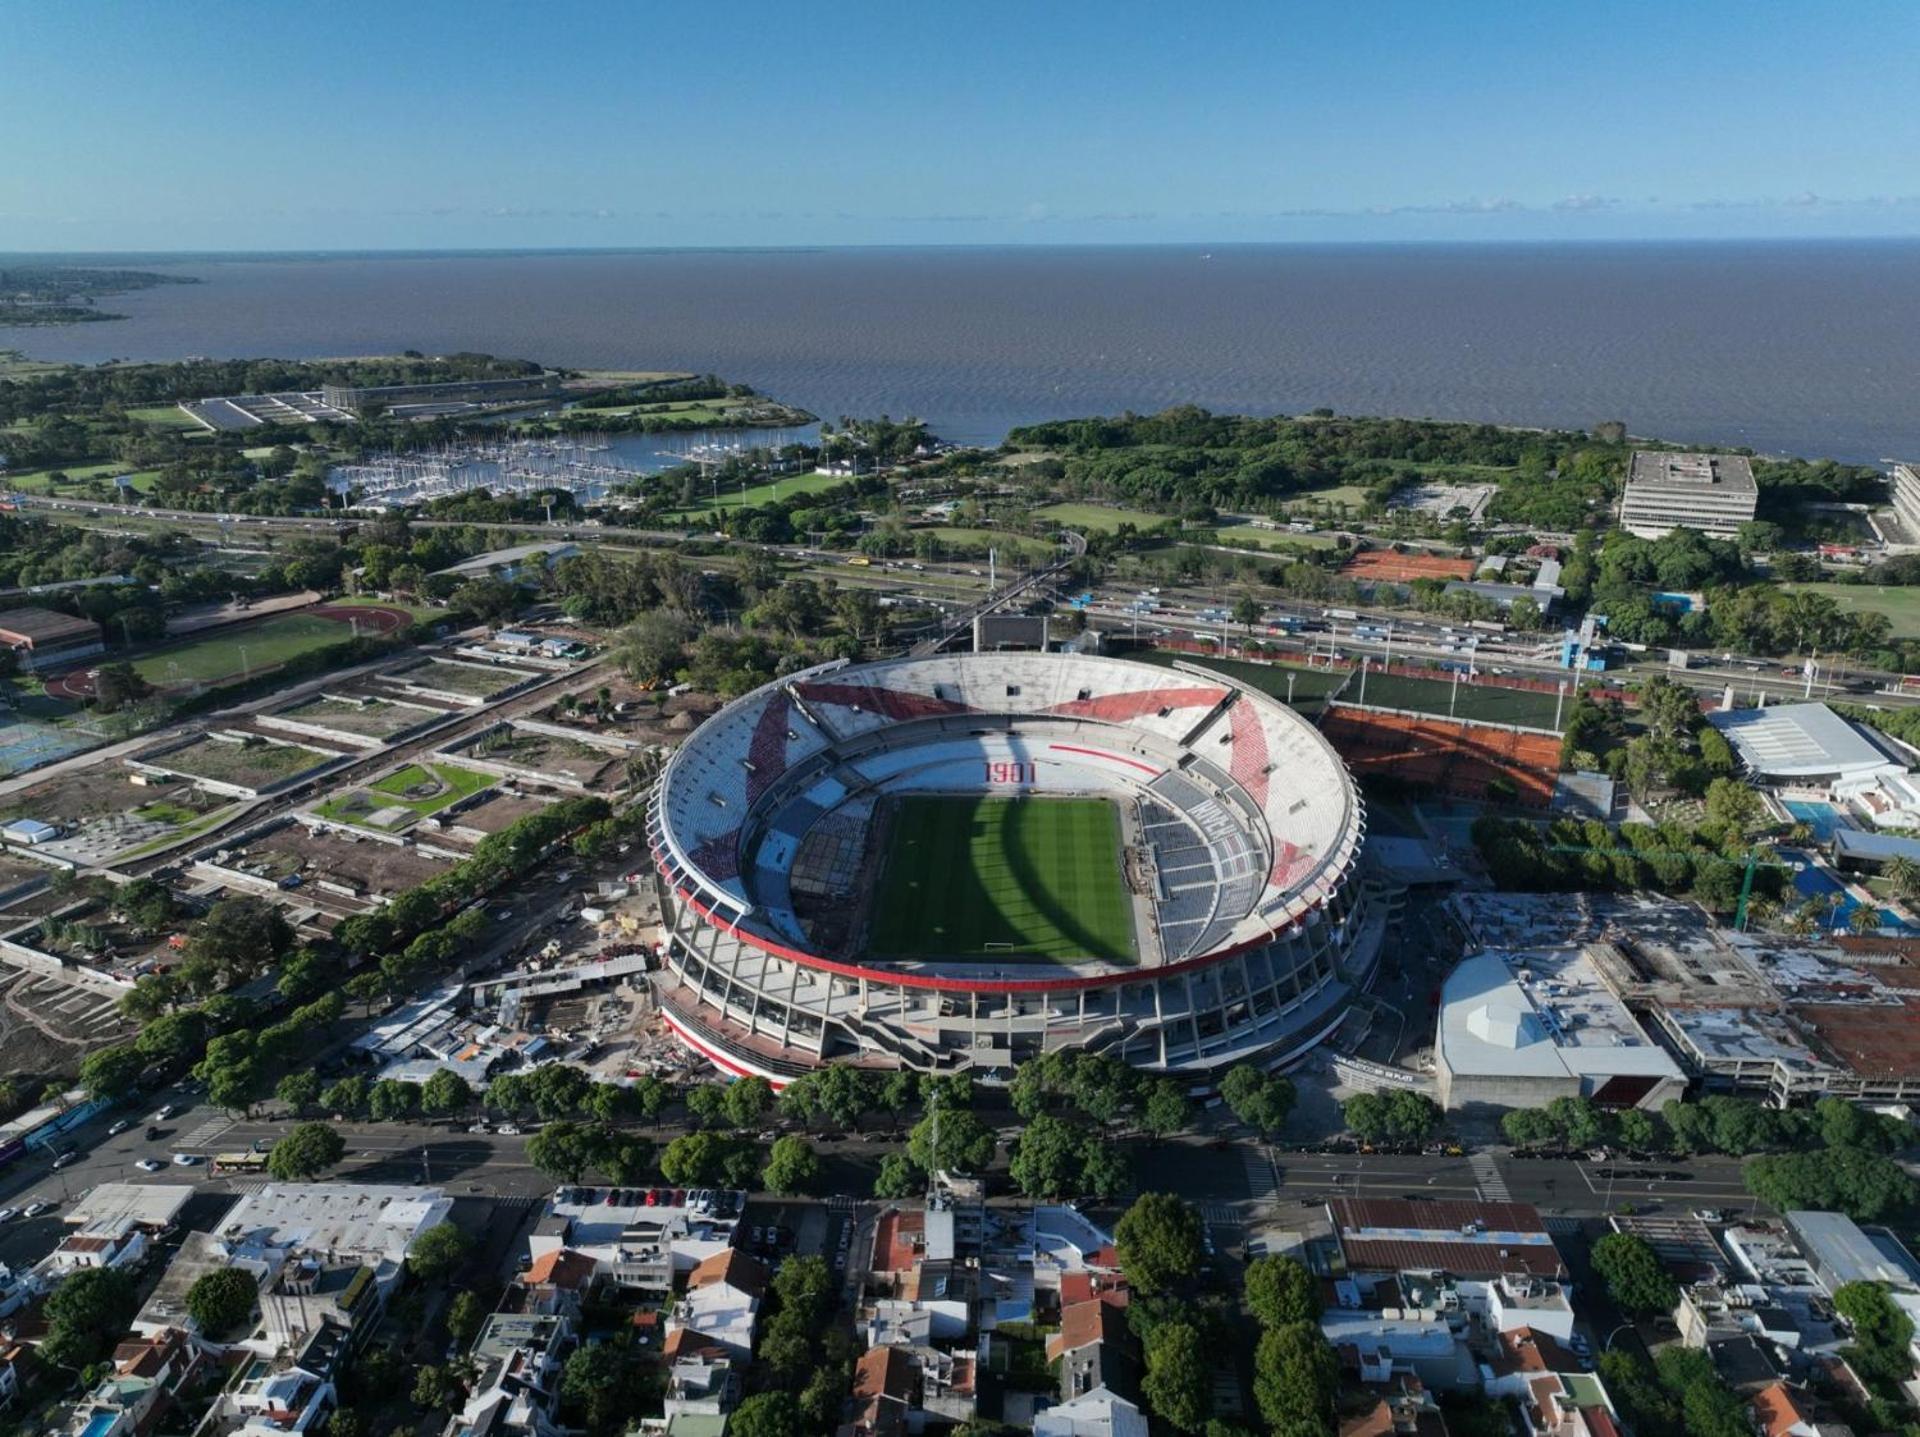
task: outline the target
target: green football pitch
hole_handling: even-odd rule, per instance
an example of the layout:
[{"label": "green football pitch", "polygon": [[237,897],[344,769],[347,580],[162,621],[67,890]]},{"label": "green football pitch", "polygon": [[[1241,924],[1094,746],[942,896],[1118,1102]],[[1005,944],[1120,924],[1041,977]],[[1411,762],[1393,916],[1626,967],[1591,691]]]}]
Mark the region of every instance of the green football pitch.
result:
[{"label": "green football pitch", "polygon": [[962,958],[1049,962],[1089,960],[1130,963],[1135,960],[1132,911],[1123,879],[1118,811],[1098,799],[909,797],[900,800],[893,814],[889,854],[876,893],[868,950],[880,958]]}]

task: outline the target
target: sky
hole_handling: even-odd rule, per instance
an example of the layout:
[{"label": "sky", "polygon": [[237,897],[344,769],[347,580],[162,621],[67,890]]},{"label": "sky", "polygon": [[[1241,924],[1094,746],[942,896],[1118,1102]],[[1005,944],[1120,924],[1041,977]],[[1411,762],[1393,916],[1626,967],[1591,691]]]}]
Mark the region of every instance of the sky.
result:
[{"label": "sky", "polygon": [[1156,0],[832,4],[351,0],[306,5],[0,0],[0,252],[1338,241],[1494,241],[1920,235],[1920,107],[1902,103],[1902,76],[1920,44],[1920,4],[1488,0]]}]

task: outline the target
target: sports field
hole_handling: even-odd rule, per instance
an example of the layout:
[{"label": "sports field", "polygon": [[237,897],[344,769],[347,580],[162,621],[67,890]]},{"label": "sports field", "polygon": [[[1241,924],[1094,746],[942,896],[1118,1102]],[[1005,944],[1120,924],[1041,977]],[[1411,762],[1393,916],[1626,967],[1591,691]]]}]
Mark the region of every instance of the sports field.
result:
[{"label": "sports field", "polygon": [[1455,682],[1449,678],[1426,678],[1370,672],[1363,686],[1357,677],[1345,686],[1340,695],[1342,701],[1437,716],[1557,731],[1556,709],[1564,719],[1565,706],[1555,694],[1506,688],[1483,682]]},{"label": "sports field", "polygon": [[893,814],[889,854],[876,891],[868,949],[877,958],[946,958],[1070,963],[1087,959],[1129,964],[1136,959],[1131,907],[1122,875],[1118,811],[1098,799],[910,797],[900,800]]},{"label": "sports field", "polygon": [[159,651],[134,661],[134,668],[150,683],[163,687],[190,682],[217,684],[286,662],[306,652],[351,639],[350,626],[305,614],[290,614],[256,625],[225,630],[182,646]]},{"label": "sports field", "polygon": [[1883,614],[1890,618],[1892,637],[1911,637],[1920,635],[1920,588],[1830,583],[1792,583],[1779,586],[1790,592],[1810,592],[1832,600],[1843,610]]}]

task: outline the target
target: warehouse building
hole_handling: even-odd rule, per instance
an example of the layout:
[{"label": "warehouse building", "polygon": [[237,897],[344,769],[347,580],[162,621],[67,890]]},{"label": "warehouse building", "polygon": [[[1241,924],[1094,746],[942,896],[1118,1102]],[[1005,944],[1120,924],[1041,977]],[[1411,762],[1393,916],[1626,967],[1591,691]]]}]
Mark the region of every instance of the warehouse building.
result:
[{"label": "warehouse building", "polygon": [[13,650],[19,667],[26,671],[42,671],[74,663],[105,651],[99,624],[90,620],[39,607],[24,607],[0,611],[0,642]]},{"label": "warehouse building", "polygon": [[1619,511],[1621,526],[1639,537],[1655,539],[1683,526],[1713,537],[1731,539],[1737,536],[1740,525],[1755,518],[1758,492],[1749,459],[1736,455],[1635,451]]},{"label": "warehouse building", "polygon": [[1654,1109],[1685,1091],[1686,1076],[1671,1056],[1647,1034],[1607,984],[1586,952],[1576,948],[1522,953],[1484,952],[1460,963],[1444,983],[1434,1052],[1440,1102],[1446,1109],[1541,1107],[1558,1097],[1586,1097],[1605,1107]]}]

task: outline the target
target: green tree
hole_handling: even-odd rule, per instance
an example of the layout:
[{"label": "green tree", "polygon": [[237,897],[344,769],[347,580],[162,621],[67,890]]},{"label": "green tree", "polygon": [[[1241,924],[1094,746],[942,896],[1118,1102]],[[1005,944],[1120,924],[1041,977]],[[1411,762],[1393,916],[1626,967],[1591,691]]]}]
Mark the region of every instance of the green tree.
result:
[{"label": "green tree", "polygon": [[1913,1321],[1891,1301],[1883,1284],[1869,1280],[1844,1284],[1833,1293],[1834,1307],[1847,1321],[1856,1342],[1848,1357],[1870,1385],[1894,1393],[1911,1374],[1913,1366],[1909,1351],[1915,1330]]},{"label": "green tree", "polygon": [[742,1129],[753,1127],[761,1121],[773,1103],[772,1088],[765,1079],[756,1076],[737,1079],[724,1087],[726,1116],[735,1128]]},{"label": "green tree", "polygon": [[797,1399],[790,1393],[776,1391],[756,1394],[743,1400],[730,1417],[727,1428],[731,1437],[807,1437]]},{"label": "green tree", "polygon": [[874,1184],[874,1196],[880,1200],[906,1197],[924,1188],[925,1178],[904,1153],[895,1152],[884,1155],[879,1165]]},{"label": "green tree", "polygon": [[1193,1208],[1181,1198],[1167,1193],[1151,1192],[1140,1195],[1118,1222],[1115,1232],[1119,1263],[1130,1284],[1139,1292],[1150,1296],[1196,1275],[1203,1259],[1201,1220]]},{"label": "green tree", "polygon": [[442,1222],[421,1234],[415,1239],[406,1259],[408,1270],[421,1281],[432,1282],[448,1279],[466,1260],[473,1244],[465,1233],[451,1222]]},{"label": "green tree", "polygon": [[318,1100],[322,1085],[320,1075],[308,1067],[284,1075],[275,1086],[275,1098],[297,1114],[313,1106]]},{"label": "green tree", "polygon": [[427,1114],[441,1116],[463,1112],[472,1105],[474,1097],[471,1087],[460,1074],[444,1068],[436,1071],[420,1086],[420,1105]]},{"label": "green tree", "polygon": [[569,1356],[562,1371],[560,1390],[563,1401],[583,1415],[585,1428],[596,1437],[607,1437],[626,1428],[635,1394],[632,1373],[624,1354],[612,1343],[596,1343],[576,1348]]},{"label": "green tree", "polygon": [[592,1130],[576,1122],[553,1122],[532,1135],[526,1143],[526,1159],[541,1173],[562,1182],[577,1183],[596,1159],[596,1142]]},{"label": "green tree", "polygon": [[44,1362],[79,1370],[106,1353],[120,1338],[137,1312],[138,1300],[133,1278],[122,1268],[84,1268],[66,1277],[45,1300],[41,1311],[47,1330],[39,1345],[39,1355]]},{"label": "green tree", "polygon": [[1263,1333],[1255,1350],[1254,1395],[1260,1412],[1277,1433],[1330,1433],[1333,1428],[1333,1404],[1338,1382],[1338,1362],[1317,1326],[1302,1322],[1271,1328]]},{"label": "green tree", "polygon": [[376,1122],[395,1122],[407,1120],[416,1114],[420,1101],[420,1089],[418,1085],[397,1079],[380,1079],[373,1084],[369,1093],[369,1112]]},{"label": "green tree", "polygon": [[1268,1255],[1256,1259],[1246,1267],[1244,1278],[1244,1294],[1249,1309],[1263,1328],[1274,1328],[1293,1323],[1317,1322],[1322,1304],[1317,1282],[1299,1262],[1282,1256]]},{"label": "green tree", "polygon": [[796,1136],[784,1136],[773,1143],[762,1176],[764,1190],[783,1196],[801,1195],[813,1191],[820,1178],[821,1167],[818,1155],[804,1139]]},{"label": "green tree", "polygon": [[419,1368],[411,1392],[411,1399],[414,1405],[424,1410],[450,1412],[459,1407],[465,1400],[466,1390],[457,1370],[450,1366],[429,1364]]},{"label": "green tree", "polygon": [[1187,1322],[1164,1322],[1154,1328],[1144,1344],[1146,1367],[1140,1390],[1151,1410],[1176,1431],[1192,1433],[1203,1429],[1211,1412],[1211,1371],[1200,1329]]},{"label": "green tree", "polygon": [[131,1092],[148,1065],[146,1060],[133,1045],[121,1045],[96,1050],[83,1059],[79,1071],[80,1083],[93,1099],[117,1099]]},{"label": "green tree", "polygon": [[448,1307],[445,1322],[449,1333],[463,1349],[471,1345],[488,1316],[486,1303],[472,1290],[462,1290],[454,1295]]},{"label": "green tree", "polygon": [[938,1148],[935,1152],[935,1115],[931,1113],[914,1126],[909,1135],[908,1153],[913,1163],[923,1171],[946,1171],[960,1173],[979,1173],[991,1163],[996,1145],[994,1132],[975,1113],[963,1108],[949,1108],[943,1105],[937,1115]]},{"label": "green tree", "polygon": [[1049,1114],[1042,1114],[1029,1120],[1017,1141],[1010,1165],[1010,1176],[1024,1194],[1037,1198],[1054,1198],[1076,1195],[1081,1189],[1086,1143],[1079,1128]]},{"label": "green tree", "polygon": [[354,1075],[337,1080],[325,1088],[320,1096],[320,1106],[328,1112],[351,1118],[362,1114],[367,1110],[369,1084],[364,1076]]},{"label": "green tree", "polygon": [[268,1172],[281,1182],[309,1182],[339,1162],[345,1153],[345,1139],[329,1123],[316,1121],[299,1123],[274,1144],[268,1155]]},{"label": "green tree", "polygon": [[188,959],[211,965],[230,984],[256,976],[293,945],[293,931],[277,907],[263,898],[246,895],[219,900],[195,926],[187,946]]},{"label": "green tree", "polygon": [[252,1315],[258,1295],[257,1281],[249,1271],[237,1268],[224,1268],[205,1273],[194,1281],[186,1296],[186,1309],[201,1333],[209,1339],[218,1339],[232,1332]]},{"label": "green tree", "polygon": [[1508,1142],[1517,1147],[1531,1146],[1547,1142],[1557,1135],[1557,1127],[1543,1110],[1531,1108],[1512,1109],[1501,1117],[1501,1129]]},{"label": "green tree", "polygon": [[1296,1095],[1292,1082],[1282,1076],[1269,1074],[1251,1064],[1240,1064],[1230,1069],[1222,1080],[1220,1090],[1222,1098],[1239,1120],[1255,1128],[1265,1137],[1283,1127],[1295,1104]]},{"label": "green tree", "polygon": [[1631,1233],[1611,1233],[1600,1238],[1591,1246],[1592,1267],[1605,1283],[1614,1302],[1624,1311],[1648,1315],[1670,1313],[1678,1300],[1678,1286],[1662,1267],[1653,1249],[1643,1238]]},{"label": "green tree", "polygon": [[1149,1134],[1158,1138],[1167,1137],[1185,1128],[1191,1119],[1191,1105],[1180,1083],[1171,1077],[1145,1080],[1140,1108],[1140,1125]]}]

